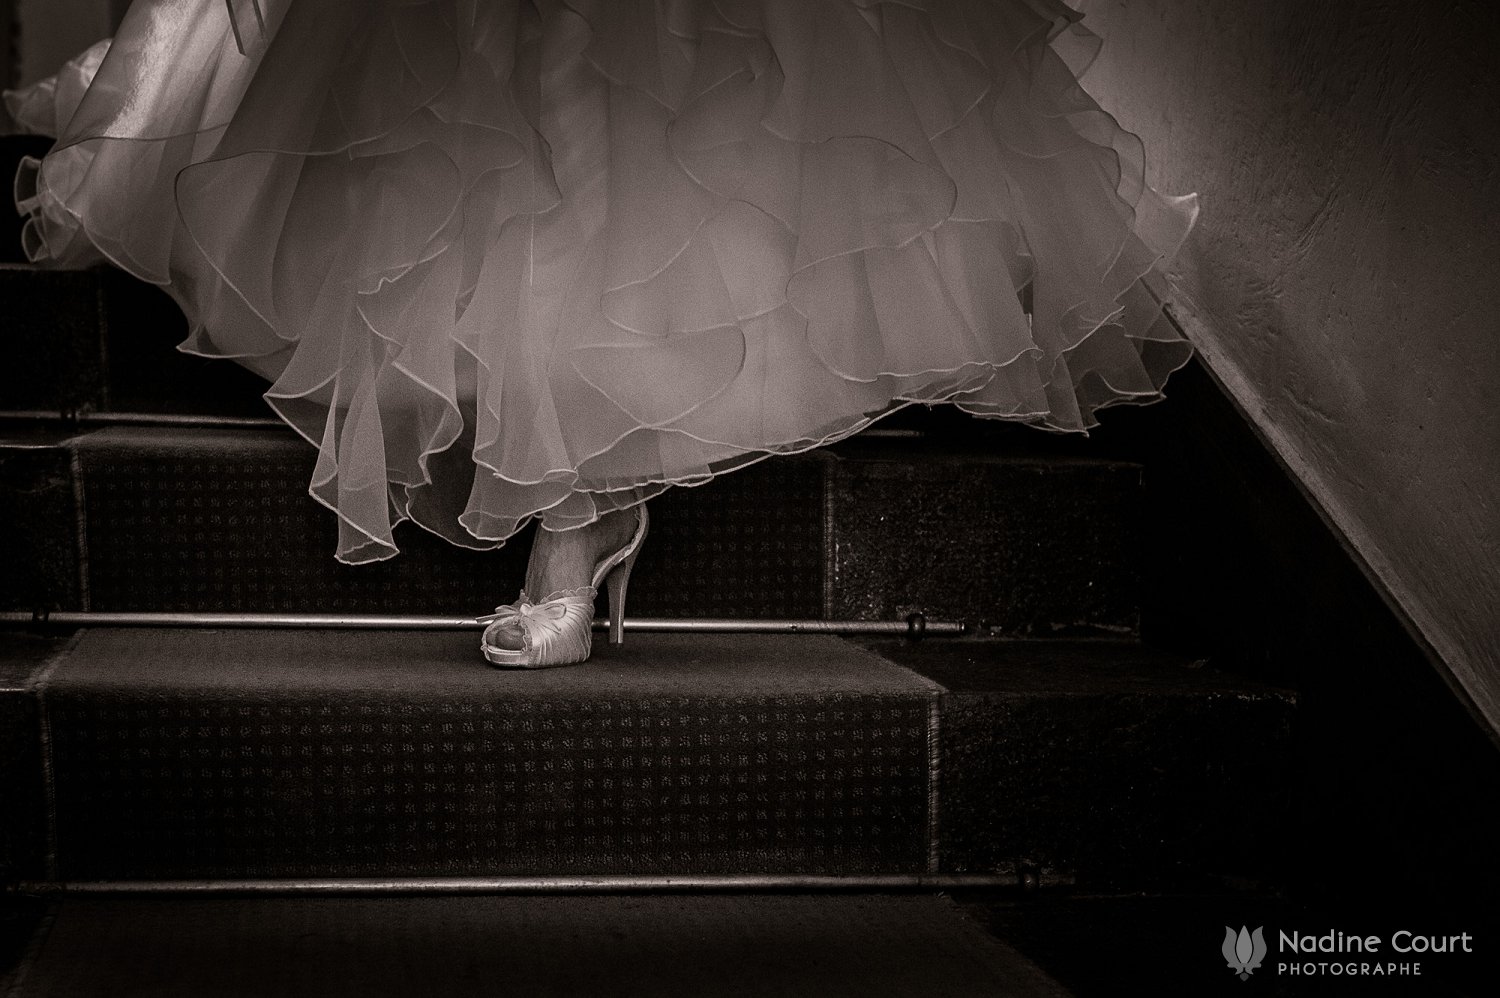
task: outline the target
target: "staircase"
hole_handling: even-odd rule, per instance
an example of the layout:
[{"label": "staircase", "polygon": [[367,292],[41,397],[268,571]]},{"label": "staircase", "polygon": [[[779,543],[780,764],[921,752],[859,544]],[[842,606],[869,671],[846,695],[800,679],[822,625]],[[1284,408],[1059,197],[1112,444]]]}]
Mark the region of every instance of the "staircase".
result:
[{"label": "staircase", "polygon": [[[284,980],[255,962],[256,951],[357,966],[377,940],[406,940],[434,994],[461,994],[481,980],[555,993],[674,993],[739,981],[748,992],[886,994],[1065,993],[1052,979],[935,890],[1164,894],[1250,892],[1276,886],[1274,842],[1285,820],[1296,704],[1292,694],[1155,651],[1139,642],[1147,502],[1142,466],[1078,442],[918,410],[830,450],[770,461],[652,502],[653,531],[633,581],[629,640],[572,669],[515,673],[485,668],[464,621],[514,593],[524,570],[525,535],[496,554],[456,550],[416,529],[398,530],[399,559],[354,569],[334,562],[334,518],[305,496],[313,451],[267,416],[253,378],[235,367],[172,353],[182,322],[163,295],[105,271],[55,273],[0,266],[11,362],[0,374],[0,512],[12,525],[0,580],[0,796],[0,858],[18,926],[13,993],[330,993],[315,975]],[[524,967],[496,968],[477,942],[523,926],[534,935]],[[584,969],[566,943],[590,924],[621,942]],[[630,975],[676,954],[698,954],[657,989]],[[86,988],[77,969],[106,953],[111,971]],[[785,926],[796,924],[822,957],[799,957]],[[405,969],[358,979],[397,994]],[[725,941],[739,932],[770,947],[753,957]],[[212,961],[182,955],[228,933]],[[348,925],[313,947],[307,925]],[[452,939],[475,941],[463,966]]]}]

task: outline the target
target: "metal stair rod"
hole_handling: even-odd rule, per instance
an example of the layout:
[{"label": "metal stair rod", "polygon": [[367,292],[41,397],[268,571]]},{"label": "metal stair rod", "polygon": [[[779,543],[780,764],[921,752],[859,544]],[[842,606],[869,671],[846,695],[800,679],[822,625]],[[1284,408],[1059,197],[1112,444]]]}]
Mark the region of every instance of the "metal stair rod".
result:
[{"label": "metal stair rod", "polygon": [[81,412],[44,410],[0,410],[0,421],[58,423],[87,427],[123,426],[138,426],[199,429],[257,429],[278,430],[287,429],[287,423],[272,417],[246,417],[186,414],[85,411]]},{"label": "metal stair rod", "polygon": [[[474,618],[455,616],[263,613],[179,613],[66,611],[58,612],[0,612],[0,625],[54,625],[72,627],[252,628],[316,629],[320,628],[383,630],[479,630],[482,626]],[[794,619],[674,618],[626,618],[624,628],[632,632],[881,635],[936,636],[965,634],[968,626],[964,622],[928,620],[923,614],[913,614],[901,621],[878,621]],[[607,630],[607,619],[595,619],[593,630]]]},{"label": "metal stair rod", "polygon": [[19,886],[22,893],[47,895],[76,894],[242,895],[320,895],[609,893],[680,892],[950,890],[969,888],[1008,888],[1030,891],[1038,888],[1072,886],[1074,877],[1065,874],[1011,873],[810,875],[806,874],[747,874],[713,875],[675,874],[393,878],[309,878],[23,882]]}]

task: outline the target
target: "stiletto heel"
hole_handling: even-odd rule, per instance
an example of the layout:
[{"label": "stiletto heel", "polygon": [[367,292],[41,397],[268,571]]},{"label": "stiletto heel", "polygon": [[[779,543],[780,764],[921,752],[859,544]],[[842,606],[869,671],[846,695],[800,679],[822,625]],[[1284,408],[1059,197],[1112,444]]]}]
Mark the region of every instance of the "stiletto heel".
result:
[{"label": "stiletto heel", "polygon": [[610,572],[606,579],[609,604],[609,625],[608,640],[610,645],[622,645],[624,636],[624,612],[630,574],[632,570],[638,553],[638,549]]},{"label": "stiletto heel", "polygon": [[[623,613],[629,577],[650,525],[645,505],[639,505],[637,528],[628,544],[599,563],[593,573],[591,586],[552,593],[539,603],[534,603],[524,590],[516,603],[496,607],[495,612],[478,618],[478,622],[487,624],[481,638],[481,650],[485,659],[493,665],[514,668],[535,668],[571,664],[586,660],[591,652],[594,603],[601,582],[606,582],[609,592],[609,643],[623,644]],[[502,648],[490,640],[503,630],[519,632],[522,647],[517,649]]]},{"label": "stiletto heel", "polygon": [[623,620],[629,577],[642,547],[649,525],[649,517],[645,505],[637,506],[641,514],[635,535],[627,548],[601,563],[593,577],[596,589],[602,577],[608,587],[609,599],[609,645],[623,645]]}]

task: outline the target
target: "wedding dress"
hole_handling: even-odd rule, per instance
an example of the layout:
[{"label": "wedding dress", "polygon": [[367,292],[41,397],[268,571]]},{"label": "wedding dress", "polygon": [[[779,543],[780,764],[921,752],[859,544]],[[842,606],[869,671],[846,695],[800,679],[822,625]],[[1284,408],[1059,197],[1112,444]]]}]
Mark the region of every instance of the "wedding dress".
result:
[{"label": "wedding dress", "polygon": [[395,555],[392,527],[407,518],[465,547],[495,547],[534,517],[562,529],[763,458],[834,442],[905,403],[952,403],[971,413],[1066,431],[1085,431],[1107,404],[1150,401],[1190,349],[1163,315],[1161,269],[1191,228],[1197,204],[1147,187],[1142,148],[1078,84],[1098,43],[1067,5],[1044,0],[137,0],[117,32],[44,83],[8,96],[16,120],[59,139],[49,156],[24,164],[16,186],[31,260],[68,267],[105,259],[171,292],[191,323],[184,351],[236,360],[268,378],[270,406],[319,450],[310,493],[339,514],[339,559],[357,563]]}]

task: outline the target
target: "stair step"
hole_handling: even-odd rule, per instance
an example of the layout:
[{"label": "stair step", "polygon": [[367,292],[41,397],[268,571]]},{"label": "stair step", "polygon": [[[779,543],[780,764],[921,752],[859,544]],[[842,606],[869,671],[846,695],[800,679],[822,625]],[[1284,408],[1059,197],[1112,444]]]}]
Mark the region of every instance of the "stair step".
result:
[{"label": "stair step", "polygon": [[1286,692],[1240,683],[1122,643],[966,641],[859,645],[828,637],[645,635],[572,668],[534,672],[494,671],[478,662],[471,633],[98,630],[62,639],[6,634],[13,681],[0,702],[19,743],[5,760],[3,795],[50,806],[12,809],[9,865],[20,882],[55,882],[652,875],[897,876],[992,873],[1104,885],[1260,875],[1266,850],[1247,847],[1280,827],[1293,699]]},{"label": "stair step", "polygon": [[101,631],[86,632],[51,671],[45,692],[56,794],[58,877],[64,880],[505,875],[703,872],[878,873],[925,869],[928,684],[907,671],[833,638],[786,639],[656,636],[602,652],[584,666],[536,672],[493,671],[477,661],[476,636],[450,633]]},{"label": "stair step", "polygon": [[946,873],[1056,871],[1076,873],[1094,886],[1194,889],[1232,883],[1279,884],[1284,867],[1279,834],[1293,807],[1292,761],[1295,696],[1131,643],[1027,641],[930,641],[917,644],[882,639],[861,644],[941,685],[941,869]]},{"label": "stair step", "polygon": [[0,264],[0,299],[6,309],[7,363],[0,370],[0,411],[93,412],[139,412],[269,418],[272,414],[261,398],[267,384],[262,379],[231,362],[192,356],[175,350],[187,333],[186,322],[174,301],[160,289],[107,266],[80,270],[47,270],[28,265]]},{"label": "stair step", "polygon": [[[894,620],[920,610],[932,618],[979,621],[1003,634],[1135,633],[1139,615],[1140,467],[1129,463],[1087,458],[1004,457],[886,441],[762,462],[697,488],[672,490],[652,503],[653,529],[632,584],[630,612],[638,616]],[[524,534],[497,553],[460,550],[408,523],[396,531],[402,554],[389,562],[352,568],[335,562],[336,519],[305,494],[315,458],[311,446],[284,431],[116,427],[81,433],[12,433],[0,439],[0,514],[21,527],[18,558],[0,577],[0,608],[156,612],[296,612],[473,615],[511,597],[520,587],[529,543]]]},{"label": "stair step", "polygon": [[531,996],[630,995],[935,996],[1011,995],[1024,998],[1067,995],[1053,980],[940,896],[859,896],[571,897],[171,900],[67,900],[57,909],[7,993],[15,998],[51,995],[109,998],[126,994],[362,998],[520,994]]}]

